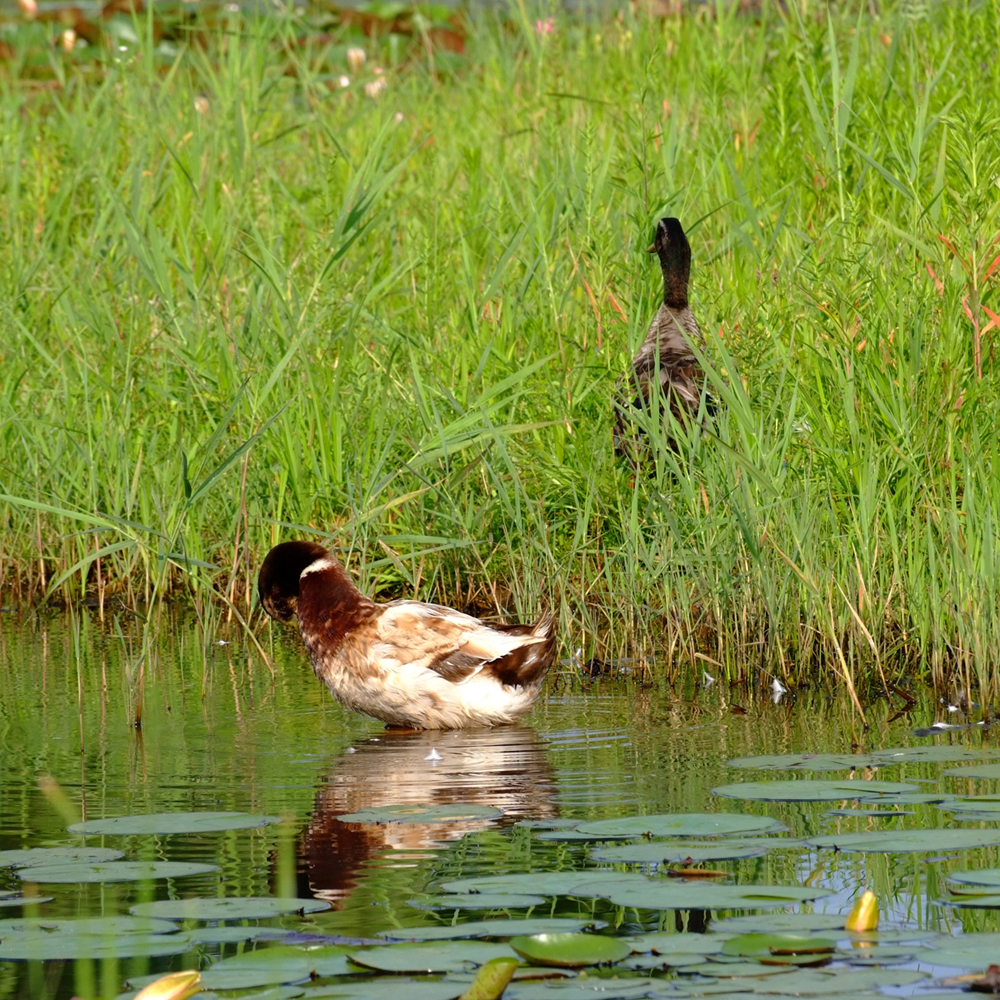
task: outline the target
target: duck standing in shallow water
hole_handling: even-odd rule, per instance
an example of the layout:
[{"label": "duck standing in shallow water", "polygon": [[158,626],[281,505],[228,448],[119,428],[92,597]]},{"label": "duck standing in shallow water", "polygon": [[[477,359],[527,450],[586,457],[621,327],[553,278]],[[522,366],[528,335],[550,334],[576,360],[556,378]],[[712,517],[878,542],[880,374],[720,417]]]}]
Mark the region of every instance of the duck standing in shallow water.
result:
[{"label": "duck standing in shallow water", "polygon": [[392,726],[422,729],[449,729],[506,724],[527,712],[535,701],[556,652],[552,616],[546,613],[533,625],[491,625],[447,607],[407,599],[380,604],[361,594],[340,562],[321,545],[307,541],[289,541],[270,549],[258,576],[259,597],[268,616],[286,623],[296,616],[315,671],[337,700],[357,711],[377,717]]},{"label": "duck standing in shallow water", "polygon": [[[664,282],[663,302],[655,316],[629,370],[621,376],[616,387],[614,443],[617,452],[628,457],[633,466],[637,465],[639,448],[638,431],[634,423],[635,411],[656,413],[664,401],[679,422],[684,426],[697,415],[701,403],[703,372],[691,348],[692,340],[705,347],[701,331],[689,305],[688,292],[691,257],[690,245],[679,221],[674,217],[659,220],[654,241],[647,251],[658,254]],[[668,445],[676,451],[676,442],[671,438]]]}]

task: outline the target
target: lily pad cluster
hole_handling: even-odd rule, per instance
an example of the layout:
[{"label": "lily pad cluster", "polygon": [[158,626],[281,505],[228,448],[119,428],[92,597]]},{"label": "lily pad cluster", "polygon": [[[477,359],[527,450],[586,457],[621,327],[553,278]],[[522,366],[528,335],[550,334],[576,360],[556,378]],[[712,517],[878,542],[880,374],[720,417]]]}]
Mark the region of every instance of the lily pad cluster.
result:
[{"label": "lily pad cluster", "polygon": [[[133,902],[127,915],[72,920],[32,915],[0,922],[0,960],[174,959],[176,969],[197,961],[202,976],[199,1000],[240,996],[241,1000],[354,1000],[451,1000],[467,993],[483,965],[494,961],[512,977],[503,988],[504,1000],[600,1000],[718,996],[863,996],[930,983],[932,974],[981,973],[1000,944],[1000,935],[949,936],[902,926],[855,933],[844,929],[847,909],[826,884],[788,885],[746,878],[738,863],[775,851],[880,853],[961,852],[1000,845],[1000,826],[908,827],[902,803],[940,808],[947,823],[967,814],[1000,819],[1000,797],[969,782],[991,779],[964,766],[944,772],[959,788],[939,791],[936,781],[875,781],[875,770],[906,763],[966,763],[966,750],[949,748],[940,756],[901,749],[862,755],[790,755],[736,759],[736,770],[847,771],[847,776],[739,781],[713,788],[715,812],[654,814],[600,819],[544,819],[522,822],[520,837],[545,845],[540,858],[564,858],[557,870],[484,873],[433,882],[408,902],[415,917],[358,942],[321,933],[326,900],[197,892],[185,878],[217,872],[215,864],[171,859],[160,838],[267,826],[277,817],[234,813],[184,813],[88,820],[71,828],[78,837],[122,837],[124,847],[145,846],[138,860],[104,843],[0,852],[0,865],[21,882],[43,885],[130,882],[170,885],[168,897]],[[346,825],[403,830],[409,824],[450,825],[464,835],[504,829],[502,811],[490,805],[403,805],[353,812],[337,818]],[[1000,909],[1000,870],[970,865],[943,878],[939,907]],[[765,803],[832,803],[824,832],[797,832],[762,811]],[[124,999],[155,980],[160,973],[129,979]],[[699,913],[698,933],[670,931],[680,926]],[[0,900],[40,900],[7,891]],[[801,907],[815,903],[831,912],[804,912]]]}]

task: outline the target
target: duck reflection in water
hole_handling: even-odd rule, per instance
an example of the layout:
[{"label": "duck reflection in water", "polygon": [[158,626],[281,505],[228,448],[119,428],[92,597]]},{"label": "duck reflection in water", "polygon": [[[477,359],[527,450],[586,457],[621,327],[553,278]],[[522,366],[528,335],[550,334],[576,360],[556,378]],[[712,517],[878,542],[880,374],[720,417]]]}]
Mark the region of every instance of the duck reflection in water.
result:
[{"label": "duck reflection in water", "polygon": [[[441,849],[441,844],[499,825],[507,825],[520,819],[546,819],[557,815],[552,801],[555,787],[554,772],[538,735],[528,727],[511,726],[494,729],[381,733],[335,759],[332,772],[318,790],[313,813],[298,852],[308,884],[303,894],[328,900],[335,907],[342,904],[362,878],[366,864],[405,850],[408,865]],[[472,805],[496,806],[504,812],[500,818],[452,822],[366,824],[342,822],[338,816],[390,805]]]}]

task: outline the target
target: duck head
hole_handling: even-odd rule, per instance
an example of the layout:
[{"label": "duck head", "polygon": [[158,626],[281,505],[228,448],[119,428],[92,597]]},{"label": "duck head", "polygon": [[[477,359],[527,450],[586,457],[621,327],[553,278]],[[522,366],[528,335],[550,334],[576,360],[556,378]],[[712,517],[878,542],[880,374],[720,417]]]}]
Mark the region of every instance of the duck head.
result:
[{"label": "duck head", "polygon": [[288,622],[296,615],[298,607],[300,578],[303,571],[318,560],[332,558],[327,549],[316,543],[303,540],[283,542],[272,548],[264,560],[258,575],[258,591],[261,602],[267,614],[278,621]]},{"label": "duck head", "polygon": [[664,303],[671,308],[682,309],[688,305],[688,287],[690,271],[691,253],[690,245],[678,219],[670,217],[658,221],[654,242],[648,248],[648,252],[658,254],[664,281]]}]

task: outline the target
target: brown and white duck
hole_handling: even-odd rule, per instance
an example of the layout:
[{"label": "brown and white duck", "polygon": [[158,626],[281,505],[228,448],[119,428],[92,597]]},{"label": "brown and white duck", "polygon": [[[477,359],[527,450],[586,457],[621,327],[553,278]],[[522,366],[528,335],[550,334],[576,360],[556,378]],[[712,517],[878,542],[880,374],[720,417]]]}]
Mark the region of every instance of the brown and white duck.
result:
[{"label": "brown and white duck", "polygon": [[[658,223],[654,241],[647,251],[658,255],[664,282],[663,300],[628,371],[622,375],[616,386],[614,440],[616,450],[636,465],[641,449],[634,419],[637,412],[658,413],[664,403],[683,426],[698,413],[701,405],[703,372],[691,348],[692,341],[704,347],[702,333],[690,307],[688,296],[691,256],[691,248],[680,222],[675,218],[663,218]],[[668,445],[676,450],[676,442],[671,438]]]},{"label": "brown and white duck", "polygon": [[302,540],[281,543],[270,550],[259,571],[258,588],[262,605],[269,616],[285,623],[296,617],[315,672],[339,702],[357,711],[372,715],[393,726],[421,729],[451,729],[508,724],[532,708],[556,652],[552,615],[545,613],[533,624],[489,624],[451,608],[412,600],[377,603],[360,592],[340,562],[320,544]]}]

